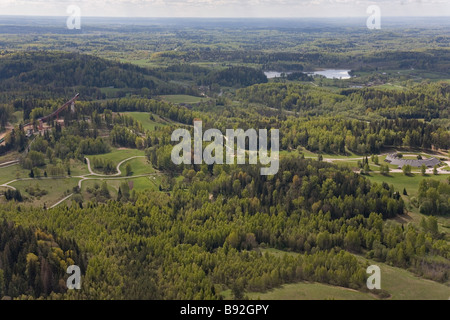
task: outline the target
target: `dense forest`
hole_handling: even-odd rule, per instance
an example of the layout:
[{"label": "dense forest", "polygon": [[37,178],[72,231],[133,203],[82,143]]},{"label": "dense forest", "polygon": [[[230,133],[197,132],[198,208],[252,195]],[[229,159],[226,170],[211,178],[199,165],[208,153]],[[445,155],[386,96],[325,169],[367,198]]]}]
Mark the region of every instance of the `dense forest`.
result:
[{"label": "dense forest", "polygon": [[[447,175],[450,144],[450,103],[448,25],[386,27],[374,33],[359,27],[351,28],[331,20],[327,26],[306,21],[251,20],[240,26],[236,21],[176,21],[151,24],[102,23],[83,26],[83,31],[70,32],[45,23],[38,25],[24,16],[21,28],[0,21],[0,299],[242,299],[290,284],[301,283],[338,286],[359,293],[368,293],[366,267],[378,263],[432,284],[448,286],[450,279],[450,253],[448,223],[450,212],[450,179]],[[280,129],[280,162],[276,175],[260,176],[261,165],[174,164],[171,159],[173,130],[185,128],[194,136],[193,119],[202,120],[203,129]],[[385,154],[394,152],[412,160],[433,155],[441,162],[434,168],[400,170],[380,160]],[[68,265],[80,265],[82,272],[82,290],[66,290]],[[330,68],[349,70],[350,79],[344,80],[313,76],[312,72]],[[77,103],[42,123],[39,119],[51,114],[79,92]],[[391,298],[383,283],[383,290],[370,291],[370,298]],[[269,80],[267,70],[281,75]]]},{"label": "dense forest", "polygon": [[428,149],[435,148],[448,149],[450,146],[450,133],[441,127],[417,120],[403,119],[373,121],[369,123],[355,120],[346,120],[340,117],[332,119],[325,117],[319,119],[301,120],[297,118],[290,118],[286,121],[282,123],[281,132],[283,133],[281,143],[283,149],[294,149],[300,146],[304,147],[309,150],[328,153],[345,154],[349,150],[361,154],[373,154],[378,153],[387,147],[410,147],[414,148],[418,147]]},{"label": "dense forest", "polygon": [[339,49],[333,48],[336,52],[325,52],[322,48],[318,48],[318,52],[308,52],[304,53],[294,52],[276,52],[246,51],[234,50],[230,51],[222,50],[200,50],[185,52],[166,52],[160,57],[176,60],[183,59],[187,61],[238,61],[242,63],[257,64],[262,65],[264,70],[295,71],[303,71],[306,66],[310,67],[318,65],[326,65],[330,67],[336,67],[340,65],[346,65],[351,67],[356,70],[372,71],[381,66],[388,66],[392,69],[415,68],[420,69],[449,72],[450,64],[447,49],[422,50],[413,52],[407,51],[386,51],[368,54],[364,55],[360,53],[348,54],[338,53]]},{"label": "dense forest", "polygon": [[[21,208],[22,215],[15,215],[17,204],[1,208],[0,216],[27,225],[33,225],[50,230],[63,237],[75,237],[82,253],[90,257],[84,281],[87,290],[66,293],[77,298],[119,298],[200,299],[219,299],[221,288],[230,288],[238,299],[249,291],[263,291],[292,281],[310,280],[362,290],[365,283],[365,268],[349,252],[362,254],[379,261],[385,261],[397,266],[408,268],[416,273],[438,281],[448,281],[449,251],[442,234],[437,231],[435,218],[426,219],[420,227],[410,226],[406,228],[393,224],[384,224],[383,218],[404,212],[403,203],[389,185],[372,185],[353,172],[343,172],[332,165],[310,160],[293,159],[281,162],[281,171],[269,181],[260,183],[259,171],[252,168],[234,168],[215,169],[212,175],[206,165],[191,178],[187,169],[185,179],[176,184],[170,196],[162,193],[133,193],[128,202],[89,203],[82,210],[79,206],[63,207],[49,210],[47,219],[41,220],[42,209]],[[287,255],[278,257],[256,250],[265,246],[301,253],[297,256]],[[17,293],[38,297],[35,293],[24,290]],[[64,298],[55,291],[53,297]],[[64,228],[68,224],[73,225],[70,229]],[[337,180],[329,179],[338,176]]]},{"label": "dense forest", "polygon": [[261,103],[276,109],[294,111],[301,115],[314,116],[332,113],[338,114],[350,110],[361,110],[361,116],[368,114],[379,115],[384,118],[393,119],[403,118],[412,119],[425,119],[429,121],[434,118],[449,118],[450,85],[444,82],[436,83],[425,83],[415,86],[406,91],[367,88],[363,89],[344,89],[338,94],[325,89],[303,84],[293,83],[284,84],[278,83],[261,84],[242,89],[237,92],[238,97],[249,102]]},{"label": "dense forest", "polygon": [[45,297],[53,293],[63,293],[67,291],[66,282],[67,277],[66,272],[67,267],[76,263],[79,266],[85,270],[86,266],[86,259],[74,241],[57,237],[42,230],[29,228],[24,228],[13,223],[2,220],[0,227],[0,296],[18,297],[22,295],[33,297]]},{"label": "dense forest", "polygon": [[260,83],[267,83],[267,78],[261,70],[256,70],[252,68],[244,67],[231,67],[224,70],[216,72],[211,74],[204,80],[202,82],[209,85],[213,84],[228,87],[236,86],[240,87],[244,87],[255,84]]},{"label": "dense forest", "polygon": [[432,180],[427,181],[425,180],[419,184],[419,190],[418,201],[420,205],[420,212],[427,215],[446,215],[450,214],[450,188],[449,183],[443,183],[438,181]]},{"label": "dense forest", "polygon": [[[23,167],[29,169],[44,164],[46,158],[52,165],[58,165],[58,160],[77,159],[83,160],[83,156],[107,153],[110,149],[108,142],[113,146],[143,149],[150,148],[149,153],[153,154],[152,161],[159,169],[164,169],[160,164],[165,157],[170,163],[170,151],[167,147],[171,145],[169,138],[172,127],[168,126],[154,131],[146,131],[139,122],[121,112],[134,111],[149,112],[189,126],[196,117],[202,119],[206,127],[217,126],[223,130],[236,118],[238,122],[246,119],[243,128],[265,125],[280,129],[280,146],[282,150],[292,150],[302,147],[314,152],[345,154],[349,151],[364,155],[376,154],[388,147],[436,148],[449,149],[450,133],[439,126],[412,119],[402,119],[373,121],[369,123],[356,120],[346,120],[340,117],[332,119],[325,117],[318,119],[301,118],[289,116],[274,122],[274,118],[262,115],[255,111],[247,110],[242,116],[240,112],[232,109],[230,113],[224,112],[230,108],[218,106],[215,111],[203,112],[192,110],[151,99],[120,99],[103,102],[79,102],[76,113],[66,113],[64,117],[67,124],[72,123],[67,129],[63,130],[58,122],[51,123],[52,129],[46,131],[35,139],[26,158],[22,159]],[[12,150],[24,150],[28,140],[19,125],[6,139],[6,145],[0,148],[0,153]],[[29,115],[30,119],[49,113],[58,106],[55,102],[47,104],[48,108],[35,108]],[[105,130],[109,131],[107,140],[99,136]],[[168,163],[170,170],[178,170]],[[158,163],[156,153],[160,154]]]},{"label": "dense forest", "polygon": [[[29,53],[1,54],[0,59],[0,71],[2,83],[0,87],[4,99],[9,99],[17,97],[23,97],[25,92],[38,98],[45,97],[54,97],[56,93],[61,96],[73,93],[78,90],[83,93],[85,97],[102,98],[102,93],[98,88],[108,87],[141,89],[145,87],[154,92],[157,86],[150,74],[143,69],[127,64],[121,64],[90,56],[82,55],[75,53],[56,53],[35,52]],[[52,89],[48,91],[50,85]]]},{"label": "dense forest", "polygon": [[[66,96],[80,91],[84,99],[102,99],[107,97],[102,88],[115,89],[115,97],[122,97],[130,93],[146,96],[161,94],[200,94],[194,84],[217,85],[242,87],[254,84],[268,82],[261,70],[245,67],[229,67],[219,71],[182,65],[152,70],[127,63],[121,63],[92,56],[75,53],[53,52],[0,53],[0,91],[4,102],[23,97],[45,98]],[[192,84],[180,85],[168,80],[179,79],[192,80]]]}]

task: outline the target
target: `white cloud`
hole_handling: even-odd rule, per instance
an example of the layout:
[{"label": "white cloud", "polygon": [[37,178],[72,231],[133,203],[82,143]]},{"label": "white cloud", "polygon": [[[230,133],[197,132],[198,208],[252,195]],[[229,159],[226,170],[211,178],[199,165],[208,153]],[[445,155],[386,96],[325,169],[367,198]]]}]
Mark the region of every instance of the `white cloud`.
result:
[{"label": "white cloud", "polygon": [[82,9],[82,14],[86,16],[140,16],[144,17],[177,16],[193,17],[197,16],[226,17],[266,17],[270,16],[274,17],[335,16],[366,16],[365,9],[372,4],[380,5],[384,16],[401,16],[405,15],[422,16],[450,16],[450,0],[306,0],[0,0],[0,15],[16,14],[31,15],[57,15],[64,16],[67,6],[72,4],[77,5]]}]

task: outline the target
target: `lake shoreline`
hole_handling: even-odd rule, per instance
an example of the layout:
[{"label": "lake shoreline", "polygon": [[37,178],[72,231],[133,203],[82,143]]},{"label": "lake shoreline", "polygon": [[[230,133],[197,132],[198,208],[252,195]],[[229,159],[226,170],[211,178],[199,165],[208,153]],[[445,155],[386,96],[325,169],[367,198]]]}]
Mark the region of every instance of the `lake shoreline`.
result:
[{"label": "lake shoreline", "polygon": [[[314,71],[302,72],[306,74],[314,76],[319,75],[326,77],[328,79],[335,79],[344,80],[349,79],[351,78],[350,74],[349,74],[351,70],[345,69],[321,69],[323,70]],[[268,79],[271,79],[281,77],[281,73],[282,74],[288,75],[294,72],[287,72],[269,71],[265,71],[264,73]]]}]

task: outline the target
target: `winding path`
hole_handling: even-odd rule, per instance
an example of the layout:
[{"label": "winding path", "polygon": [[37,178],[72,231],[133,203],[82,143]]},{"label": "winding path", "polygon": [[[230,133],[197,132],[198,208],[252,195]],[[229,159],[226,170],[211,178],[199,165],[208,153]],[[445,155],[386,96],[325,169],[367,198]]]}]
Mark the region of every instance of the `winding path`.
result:
[{"label": "winding path", "polygon": [[[79,178],[78,186],[81,190],[83,180],[84,181],[89,180],[109,180],[128,179],[154,176],[162,174],[159,172],[144,174],[132,176],[121,176],[122,172],[121,173],[120,167],[123,163],[136,158],[145,158],[145,156],[134,156],[121,161],[116,167],[117,173],[111,175],[99,174],[94,172],[91,167],[89,159],[85,158],[89,173],[84,175],[76,176],[72,176],[72,178]],[[16,190],[16,188],[9,185],[18,181],[33,180],[37,180],[34,178],[22,178],[20,179],[15,179],[0,185],[0,187],[4,187]],[[66,200],[73,196],[73,193],[68,195],[51,206],[48,209],[54,208]],[[66,179],[71,177],[69,176],[62,177],[57,177],[39,178],[39,180],[52,179]],[[328,158],[323,160],[330,162],[336,161],[344,161],[350,159],[334,159]],[[443,170],[440,168],[438,168],[438,174],[450,174],[450,171]],[[404,172],[400,169],[390,169],[390,173],[401,173]],[[433,174],[433,168],[429,168],[426,172],[428,174]],[[19,163],[8,163],[6,167],[16,165]],[[360,160],[365,157],[359,158],[351,158],[351,160]],[[444,161],[449,167],[450,165],[450,161]],[[307,158],[316,158],[314,157],[304,157]]]},{"label": "winding path", "polygon": [[[137,158],[145,158],[145,156],[135,156],[126,159],[120,162],[119,163],[116,167],[116,169],[117,173],[112,175],[99,174],[92,171],[94,170],[91,169],[90,160],[86,157],[85,157],[88,168],[88,169],[90,173],[89,175],[93,175],[103,177],[111,177],[120,176],[122,173],[120,169],[120,166],[124,163],[130,160]],[[85,174],[84,176],[86,176]]]},{"label": "winding path", "polygon": [[[123,163],[136,158],[145,158],[145,156],[134,156],[121,161],[116,167],[117,173],[112,175],[107,175],[95,173],[92,169],[88,158],[86,158],[86,163],[88,167],[89,173],[84,175],[76,176],[72,176],[72,178],[77,178],[81,179],[78,182],[78,186],[81,190],[82,182],[88,180],[109,180],[128,179],[154,176],[162,174],[159,172],[145,174],[130,176],[121,176],[122,172],[121,173],[120,167]],[[15,190],[17,189],[9,184],[19,181],[34,180],[38,180],[34,178],[22,178],[20,179],[15,179],[0,185],[0,187],[5,187]],[[65,201],[71,197],[75,193],[71,193],[48,208],[49,209],[53,208],[57,206]],[[52,179],[64,179],[71,178],[70,176],[66,176],[62,177],[46,177],[39,178],[39,180]],[[7,165],[9,166],[16,165],[17,163]],[[89,177],[94,176],[96,177]]]}]

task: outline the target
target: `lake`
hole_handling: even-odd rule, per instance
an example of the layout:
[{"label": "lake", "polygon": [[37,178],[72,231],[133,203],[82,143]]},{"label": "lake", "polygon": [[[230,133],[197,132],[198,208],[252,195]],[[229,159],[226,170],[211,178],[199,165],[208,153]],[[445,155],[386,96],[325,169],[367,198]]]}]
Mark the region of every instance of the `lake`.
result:
[{"label": "lake", "polygon": [[[264,73],[268,79],[279,77],[281,77],[281,75],[283,72],[273,71],[266,71],[268,72],[264,72]],[[291,72],[284,72],[287,76],[287,74],[293,73]]]},{"label": "lake", "polygon": [[350,70],[336,69],[325,69],[327,70],[323,70],[314,72],[309,72],[309,74],[317,75],[321,75],[324,76],[329,79],[335,79],[333,78],[340,79],[350,79],[351,77],[349,74]]},{"label": "lake", "polygon": [[[329,79],[335,79],[333,78],[342,79],[350,79],[351,77],[349,74],[350,70],[338,69],[326,69],[324,70],[312,72],[306,72],[304,73],[315,75],[320,75],[324,76]],[[282,72],[274,71],[266,71],[268,72],[264,72],[264,73],[268,79],[279,77],[281,77]],[[284,72],[286,75],[291,73],[293,72]]]}]

